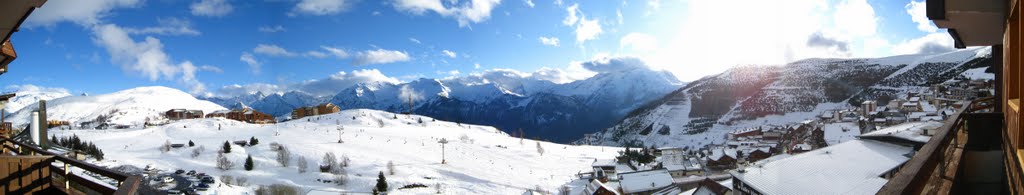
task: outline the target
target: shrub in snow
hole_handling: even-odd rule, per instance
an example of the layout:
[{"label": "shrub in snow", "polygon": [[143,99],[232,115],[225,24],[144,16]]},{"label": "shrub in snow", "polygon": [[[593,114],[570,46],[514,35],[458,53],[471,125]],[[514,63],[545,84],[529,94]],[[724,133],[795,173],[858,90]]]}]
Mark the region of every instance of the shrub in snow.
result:
[{"label": "shrub in snow", "polygon": [[300,173],[304,173],[307,171],[308,167],[308,163],[305,157],[300,156],[298,160],[297,167],[298,165],[298,172]]},{"label": "shrub in snow", "polygon": [[259,142],[259,140],[254,137],[251,137],[249,142],[248,145],[251,146],[257,145]]},{"label": "shrub in snow", "polygon": [[227,158],[223,153],[219,153],[217,159],[217,168],[223,170],[227,170],[231,169],[234,165],[234,163],[228,159]]},{"label": "shrub in snow", "polygon": [[326,152],[320,164],[320,171],[323,172],[332,172],[333,169],[337,166],[338,166],[337,159],[334,153],[332,152]]},{"label": "shrub in snow", "polygon": [[221,182],[227,185],[231,185],[234,180],[234,178],[232,176],[228,175],[221,175],[220,178]]},{"label": "shrub in snow", "polygon": [[333,173],[333,179],[336,185],[346,185],[348,180],[348,176],[347,171],[344,170],[346,169],[337,169],[339,170]]},{"label": "shrub in snow", "polygon": [[204,146],[200,146],[198,147],[193,149],[191,155],[192,158],[195,158],[199,156],[205,149],[205,147]]},{"label": "shrub in snow", "polygon": [[343,154],[340,160],[339,164],[343,167],[348,167],[350,164],[350,159],[347,155]]},{"label": "shrub in snow", "polygon": [[286,167],[289,165],[290,161],[290,153],[287,148],[282,145],[279,145],[278,148],[277,152],[278,151],[276,159],[281,165],[282,167]]},{"label": "shrub in snow", "polygon": [[190,147],[191,147],[195,146],[194,142],[191,140],[189,140],[188,145]]},{"label": "shrub in snow", "polygon": [[240,186],[247,186],[248,184],[248,179],[246,177],[240,176],[235,178],[235,185]]},{"label": "shrub in snow", "polygon": [[244,165],[245,170],[249,171],[253,169],[254,167],[253,161],[251,157],[251,155],[248,155],[245,161],[243,167]]},{"label": "shrub in snow", "polygon": [[171,151],[169,150],[173,147],[171,147],[171,144],[168,139],[160,148],[160,151],[163,153],[167,153],[165,152]]},{"label": "shrub in snow", "polygon": [[229,142],[227,141],[225,141],[223,145],[221,150],[219,151],[222,153],[230,153],[231,151],[231,146]]},{"label": "shrub in snow", "polygon": [[285,184],[274,184],[269,186],[265,186],[261,185],[255,192],[256,195],[298,195],[302,191],[299,187]]}]

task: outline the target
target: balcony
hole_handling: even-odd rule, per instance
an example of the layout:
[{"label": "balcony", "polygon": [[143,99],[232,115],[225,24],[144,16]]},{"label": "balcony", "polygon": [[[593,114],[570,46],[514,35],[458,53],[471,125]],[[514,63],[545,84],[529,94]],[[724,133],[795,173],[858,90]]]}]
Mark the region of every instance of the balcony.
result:
[{"label": "balcony", "polygon": [[[0,146],[3,152],[0,156],[0,182],[0,195],[9,194],[121,194],[126,195],[135,194],[141,182],[141,177],[134,175],[126,175],[122,173],[52,153],[34,146],[18,142],[4,137],[0,137]],[[95,177],[78,175],[80,171],[93,173],[102,177],[108,178],[117,183],[106,183]],[[70,172],[75,169],[75,173]]]},{"label": "balcony", "polygon": [[[1003,127],[1003,115],[994,109],[995,99],[987,98],[971,102],[969,106],[963,107],[934,134],[930,141],[920,148],[917,152],[883,187],[877,194],[1008,194],[1010,189],[1007,185],[1007,178],[1017,178],[1005,174],[1020,174],[1019,170],[1010,172],[1004,164],[1019,166],[1019,164],[1006,161],[1004,152],[1017,150],[1007,150],[1010,136],[1004,135]],[[1012,155],[1015,160],[1017,155]]]}]

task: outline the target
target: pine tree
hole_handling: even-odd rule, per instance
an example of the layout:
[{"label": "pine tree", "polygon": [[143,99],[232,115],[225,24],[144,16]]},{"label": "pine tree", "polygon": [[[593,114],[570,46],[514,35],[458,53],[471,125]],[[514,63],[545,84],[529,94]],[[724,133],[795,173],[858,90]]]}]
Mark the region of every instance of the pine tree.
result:
[{"label": "pine tree", "polygon": [[380,171],[379,173],[377,182],[375,186],[374,190],[381,192],[386,192],[388,189],[388,185],[386,181],[386,179],[383,173],[383,171]]},{"label": "pine tree", "polygon": [[225,141],[222,147],[222,152],[225,153],[230,153],[231,151],[231,146],[229,142],[227,141]]},{"label": "pine tree", "polygon": [[191,140],[188,142],[189,147],[191,147],[195,146],[194,142]]},{"label": "pine tree", "polygon": [[248,156],[245,161],[244,166],[245,170],[249,171],[253,169],[254,168],[253,161],[250,154]]},{"label": "pine tree", "polygon": [[250,142],[249,140],[249,145],[251,146],[255,145],[259,143],[259,140],[254,137],[251,137]]}]

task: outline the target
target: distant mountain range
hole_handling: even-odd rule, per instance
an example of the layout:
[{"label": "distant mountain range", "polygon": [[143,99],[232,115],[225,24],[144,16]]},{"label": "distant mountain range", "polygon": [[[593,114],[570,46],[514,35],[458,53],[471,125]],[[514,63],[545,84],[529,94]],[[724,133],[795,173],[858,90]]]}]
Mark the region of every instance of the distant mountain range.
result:
[{"label": "distant mountain range", "polygon": [[784,125],[811,119],[826,110],[858,105],[865,100],[876,100],[883,104],[910,90],[924,90],[932,84],[940,83],[962,75],[966,77],[986,77],[981,75],[991,63],[990,47],[983,47],[930,55],[908,55],[879,58],[853,59],[807,59],[780,66],[742,66],[733,68],[723,73],[696,80],[669,94],[638,108],[612,126],[575,142],[600,145],[635,145],[639,143],[662,146],[699,147],[709,143],[722,143],[726,132],[761,125]]},{"label": "distant mountain range", "polygon": [[[568,142],[579,138],[583,135],[609,126],[632,110],[679,88],[683,83],[670,73],[649,68],[636,58],[614,58],[602,63],[613,64],[640,64],[601,72],[587,79],[561,84],[532,77],[527,77],[511,71],[492,71],[481,74],[445,79],[430,79],[424,78],[405,83],[374,82],[362,83],[340,90],[332,96],[316,96],[300,91],[270,94],[256,93],[232,97],[208,97],[204,99],[229,108],[249,107],[282,118],[288,117],[293,108],[330,102],[346,109],[363,108],[397,112],[409,111],[409,99],[413,100],[411,112],[444,120],[493,126],[512,134],[518,134],[520,128],[527,137],[544,139],[559,142]],[[591,64],[598,67],[606,64]]]}]

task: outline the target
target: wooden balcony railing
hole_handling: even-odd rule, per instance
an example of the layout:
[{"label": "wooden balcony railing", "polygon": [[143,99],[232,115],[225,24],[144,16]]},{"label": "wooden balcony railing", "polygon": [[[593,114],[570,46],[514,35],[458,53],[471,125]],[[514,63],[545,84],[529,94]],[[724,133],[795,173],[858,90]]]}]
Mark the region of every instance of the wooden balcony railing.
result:
[{"label": "wooden balcony railing", "polygon": [[[67,194],[87,194],[85,192],[96,192],[102,194],[133,195],[138,189],[142,181],[140,176],[134,175],[127,175],[123,173],[74,159],[55,154],[37,147],[18,142],[14,140],[4,137],[0,137],[0,144],[2,147],[3,155],[19,154],[15,156],[42,156],[51,157],[50,159],[39,162],[45,166],[44,170],[48,169],[48,173],[44,173],[45,177],[33,178],[39,180],[49,180],[50,186],[54,189],[59,190]],[[89,172],[97,174],[117,181],[117,185],[112,188],[108,184],[98,183],[96,180],[88,179],[70,172],[73,167]],[[31,183],[38,183],[34,181]]]},{"label": "wooden balcony railing", "polygon": [[[968,144],[968,123],[982,123],[981,120],[975,122],[970,120],[978,120],[978,116],[987,117],[1002,116],[997,113],[981,114],[985,112],[991,112],[995,103],[993,98],[986,98],[973,101],[967,106],[957,109],[956,113],[939,128],[928,142],[920,148],[912,158],[906,163],[899,170],[880,190],[877,194],[948,194],[956,186],[958,170],[965,148]],[[993,129],[970,129],[979,133],[999,133],[1000,128]],[[970,136],[974,136],[976,132],[971,132]]]}]

